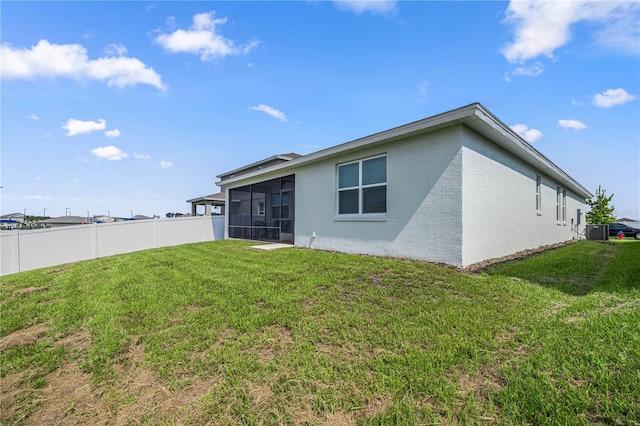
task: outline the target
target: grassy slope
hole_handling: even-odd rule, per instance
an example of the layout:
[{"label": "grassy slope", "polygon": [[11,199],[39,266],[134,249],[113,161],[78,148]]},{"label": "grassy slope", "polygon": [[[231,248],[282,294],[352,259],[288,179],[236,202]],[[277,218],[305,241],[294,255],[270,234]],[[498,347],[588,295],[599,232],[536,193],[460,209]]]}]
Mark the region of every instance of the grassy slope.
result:
[{"label": "grassy slope", "polygon": [[[2,423],[31,422],[48,409],[41,395],[70,364],[92,379],[89,386],[98,414],[72,400],[59,416],[71,422],[105,420],[116,424],[127,412],[129,423],[177,423],[248,424],[463,423],[492,422],[501,424],[619,422],[637,425],[640,414],[640,244],[599,244],[583,242],[472,276],[425,263],[292,249],[267,252],[253,250],[241,241],[221,241],[141,252],[3,277],[0,333],[5,341],[21,330],[42,329],[37,339],[2,350],[1,376],[18,384],[19,390],[1,399]],[[125,376],[135,371],[148,371],[147,379],[171,396],[190,394],[172,409],[149,402]]]}]

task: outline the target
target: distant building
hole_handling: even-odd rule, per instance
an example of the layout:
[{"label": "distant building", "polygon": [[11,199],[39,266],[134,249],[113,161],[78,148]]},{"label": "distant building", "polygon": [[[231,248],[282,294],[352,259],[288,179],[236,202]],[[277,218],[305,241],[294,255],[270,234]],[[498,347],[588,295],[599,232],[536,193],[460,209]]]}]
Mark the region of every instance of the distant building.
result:
[{"label": "distant building", "polygon": [[13,213],[1,216],[0,215],[0,220],[5,221],[12,221],[20,223],[24,223],[25,219],[25,215],[22,213]]},{"label": "distant building", "polygon": [[93,218],[90,218],[78,216],[62,216],[38,221],[38,223],[47,225],[51,227],[60,227],[65,226],[80,225],[84,224],[93,223]]}]

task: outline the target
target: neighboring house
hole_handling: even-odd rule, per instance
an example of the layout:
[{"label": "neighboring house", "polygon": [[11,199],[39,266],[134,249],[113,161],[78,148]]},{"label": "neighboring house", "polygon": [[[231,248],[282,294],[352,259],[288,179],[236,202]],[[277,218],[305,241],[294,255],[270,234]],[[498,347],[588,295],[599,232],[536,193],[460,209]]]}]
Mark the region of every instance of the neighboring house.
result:
[{"label": "neighboring house", "polygon": [[155,217],[151,217],[144,215],[135,215],[133,218],[133,219],[138,220],[147,220],[152,219]]},{"label": "neighboring house", "polygon": [[[1,216],[0,215],[0,220],[7,221],[12,221],[20,223],[23,223],[25,220],[25,215],[22,213],[13,213]],[[11,222],[6,222],[9,223]]]},{"label": "neighboring house", "polygon": [[209,216],[213,214],[217,214],[219,215],[224,214],[225,198],[225,192],[221,192],[204,196],[188,200],[186,201],[192,205],[191,213],[192,217],[197,215],[197,206],[204,206],[205,210],[204,215]]},{"label": "neighboring house", "polygon": [[85,217],[77,216],[62,216],[38,221],[39,224],[43,224],[47,225],[51,227],[56,227],[78,225],[90,223],[93,223],[93,219]]},{"label": "neighboring house", "polygon": [[528,249],[583,237],[585,200],[594,197],[591,193],[528,143],[478,102],[470,105],[257,170],[250,166],[220,175],[218,184],[226,191],[225,237],[290,242],[297,246],[352,253],[404,257],[450,264],[461,267]]},{"label": "neighboring house", "polygon": [[640,221],[624,217],[616,219],[617,224],[618,223],[622,223],[628,226],[636,228],[640,228]]},{"label": "neighboring house", "polygon": [[[230,178],[235,178],[249,173],[266,169],[301,157],[301,155],[293,153],[275,155],[265,159],[231,171],[219,176],[223,179]],[[191,203],[192,207],[191,212],[193,216],[197,215],[197,210],[198,206],[205,206],[204,216],[208,216],[212,214],[216,214],[225,215],[225,192],[218,193],[187,200],[187,203]],[[262,212],[266,203],[262,202]],[[258,202],[256,200],[256,208],[259,209]],[[265,216],[263,211],[262,216]]]}]

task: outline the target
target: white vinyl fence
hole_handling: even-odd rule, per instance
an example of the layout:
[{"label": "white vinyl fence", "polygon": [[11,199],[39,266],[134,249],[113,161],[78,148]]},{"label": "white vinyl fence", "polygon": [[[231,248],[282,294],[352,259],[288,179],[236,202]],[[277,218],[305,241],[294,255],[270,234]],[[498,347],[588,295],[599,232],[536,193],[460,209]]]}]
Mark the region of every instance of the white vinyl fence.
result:
[{"label": "white vinyl fence", "polygon": [[0,276],[50,266],[113,255],[160,247],[217,240],[224,238],[224,216],[198,216],[181,218],[138,220],[109,223],[79,225],[44,229],[0,231]]}]

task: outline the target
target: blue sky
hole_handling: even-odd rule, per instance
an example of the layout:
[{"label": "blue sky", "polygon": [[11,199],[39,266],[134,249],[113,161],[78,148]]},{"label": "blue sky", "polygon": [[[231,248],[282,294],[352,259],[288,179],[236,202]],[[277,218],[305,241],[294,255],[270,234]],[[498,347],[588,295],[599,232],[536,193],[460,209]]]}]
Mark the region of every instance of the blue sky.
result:
[{"label": "blue sky", "polygon": [[1,2],[1,156],[2,213],[23,212],[53,216],[110,214],[114,216],[149,215],[191,211],[185,200],[218,191],[216,175],[278,153],[305,154],[479,101],[594,194],[599,184],[613,197],[617,215],[640,219],[640,2],[528,2],[291,1],[287,2]]}]

